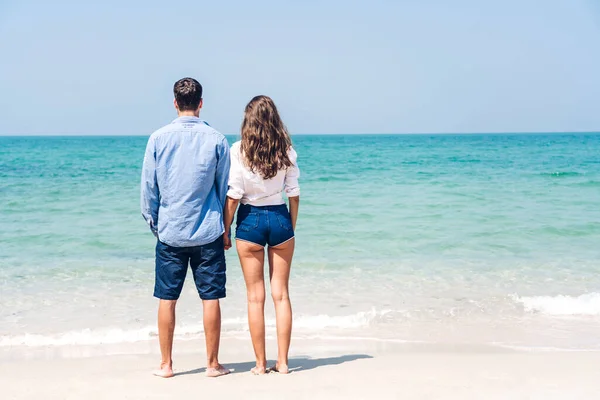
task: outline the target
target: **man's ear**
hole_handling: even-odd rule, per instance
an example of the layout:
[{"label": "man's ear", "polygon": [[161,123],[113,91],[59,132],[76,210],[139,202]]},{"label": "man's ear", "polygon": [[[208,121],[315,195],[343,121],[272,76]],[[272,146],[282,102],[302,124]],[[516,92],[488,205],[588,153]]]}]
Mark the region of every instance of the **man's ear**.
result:
[{"label": "man's ear", "polygon": [[178,105],[176,99],[174,99],[173,102],[174,106],[177,111],[179,111]]},{"label": "man's ear", "polygon": [[201,108],[202,110],[203,104],[203,99],[201,99],[198,107],[198,111],[200,111]]}]

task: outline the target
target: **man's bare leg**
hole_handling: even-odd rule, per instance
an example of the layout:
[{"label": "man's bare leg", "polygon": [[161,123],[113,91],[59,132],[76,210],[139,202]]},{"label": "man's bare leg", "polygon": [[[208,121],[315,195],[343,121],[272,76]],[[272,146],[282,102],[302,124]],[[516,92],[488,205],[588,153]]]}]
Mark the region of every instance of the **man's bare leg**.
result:
[{"label": "man's bare leg", "polygon": [[207,358],[207,366],[206,375],[210,377],[216,377],[227,374],[231,372],[219,364],[218,357],[220,341],[221,325],[221,313],[219,300],[203,300],[204,319],[203,317],[206,344]]},{"label": "man's bare leg", "polygon": [[160,369],[154,372],[154,375],[166,378],[169,378],[173,376],[172,361],[172,350],[176,315],[175,314],[175,309],[177,300],[163,300],[159,300],[158,317],[158,325],[159,339],[161,354],[161,362]]}]

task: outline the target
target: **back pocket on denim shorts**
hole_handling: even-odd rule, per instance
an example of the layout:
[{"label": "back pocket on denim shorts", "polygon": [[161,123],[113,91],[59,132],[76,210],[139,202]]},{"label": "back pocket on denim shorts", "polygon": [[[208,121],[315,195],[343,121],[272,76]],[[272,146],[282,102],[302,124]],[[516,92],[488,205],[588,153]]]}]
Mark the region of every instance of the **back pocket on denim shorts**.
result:
[{"label": "back pocket on denim shorts", "polygon": [[237,228],[239,230],[248,232],[253,230],[257,228],[259,224],[259,214],[257,213],[249,213],[243,217],[241,221],[238,221]]},{"label": "back pocket on denim shorts", "polygon": [[275,213],[276,217],[281,227],[282,228],[288,231],[292,231],[293,229],[290,216],[285,214]]}]

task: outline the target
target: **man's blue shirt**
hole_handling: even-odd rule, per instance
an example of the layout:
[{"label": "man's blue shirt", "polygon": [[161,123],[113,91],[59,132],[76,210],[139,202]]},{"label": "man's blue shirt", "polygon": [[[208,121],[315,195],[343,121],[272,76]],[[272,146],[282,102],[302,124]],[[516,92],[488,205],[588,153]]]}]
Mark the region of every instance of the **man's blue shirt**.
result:
[{"label": "man's blue shirt", "polygon": [[190,247],[204,245],[215,241],[224,231],[222,214],[228,188],[228,180],[230,165],[229,147],[225,137],[199,118],[184,116],[176,119],[170,124],[153,133],[149,138],[144,159],[141,184],[141,213],[161,242],[174,247]]}]

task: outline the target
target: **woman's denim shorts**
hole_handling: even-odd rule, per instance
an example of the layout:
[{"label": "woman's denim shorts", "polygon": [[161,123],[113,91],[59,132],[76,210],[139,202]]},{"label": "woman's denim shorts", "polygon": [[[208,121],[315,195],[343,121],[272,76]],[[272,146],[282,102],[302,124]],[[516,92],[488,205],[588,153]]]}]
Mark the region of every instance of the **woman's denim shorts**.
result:
[{"label": "woman's denim shorts", "polygon": [[294,237],[294,231],[292,227],[291,217],[286,205],[265,206],[240,205],[237,215],[236,239],[254,243],[263,246],[277,246],[286,242]]}]

